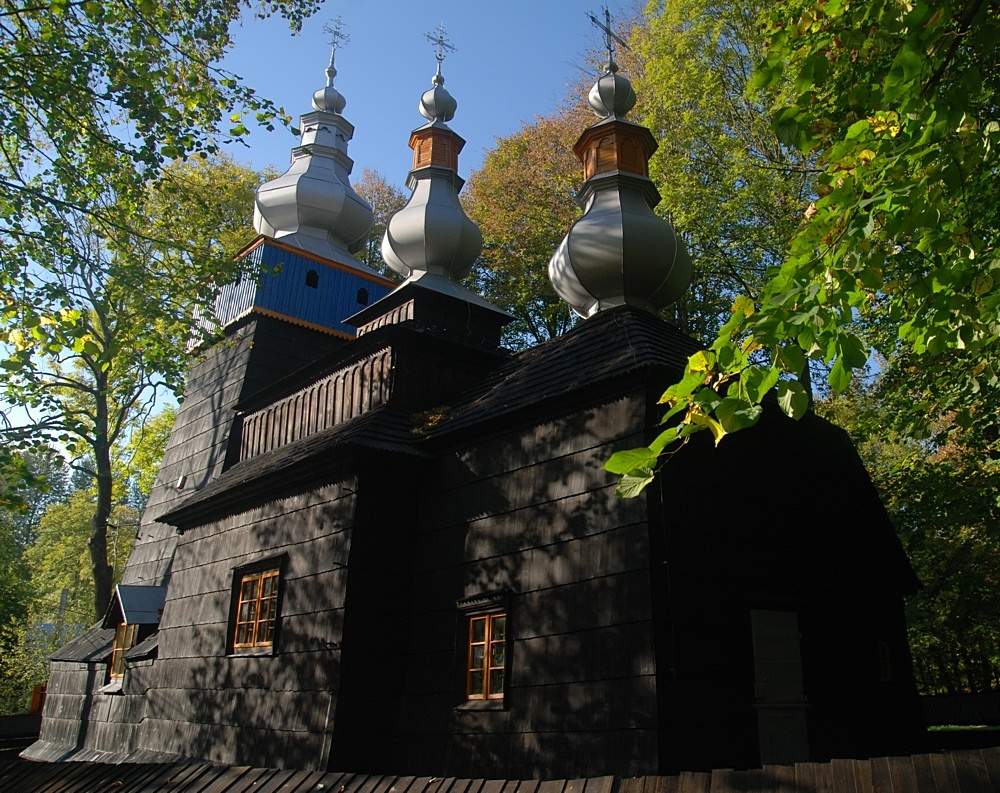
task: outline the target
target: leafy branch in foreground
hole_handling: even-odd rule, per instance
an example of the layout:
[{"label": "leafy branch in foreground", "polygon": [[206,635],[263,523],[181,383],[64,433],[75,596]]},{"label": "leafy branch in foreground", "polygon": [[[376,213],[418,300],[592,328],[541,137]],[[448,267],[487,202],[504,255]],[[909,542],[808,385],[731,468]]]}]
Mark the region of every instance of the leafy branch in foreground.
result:
[{"label": "leafy branch in foreground", "polygon": [[[818,156],[818,199],[807,207],[780,267],[773,270],[753,309],[740,299],[709,351],[692,357],[681,381],[666,392],[663,401],[684,418],[645,449],[612,456],[607,469],[624,476],[618,492],[633,496],[651,481],[662,452],[699,430],[710,429],[718,442],[727,433],[753,425],[767,391],[778,388],[778,403],[793,418],[802,414],[802,377],[808,358],[829,366],[828,386],[836,394],[843,390],[874,348],[886,359],[905,354],[923,371],[919,398],[911,400],[914,422],[945,411],[957,411],[967,423],[992,420],[979,406],[980,391],[998,384],[1000,336],[1000,256],[996,250],[1000,213],[997,147],[1000,143],[998,109],[1000,30],[996,5],[975,0],[955,3],[823,0],[813,4],[780,2],[770,21],[770,50],[751,79],[751,90],[770,90],[779,79],[792,79],[793,99],[775,106],[773,129],[781,142]],[[771,367],[762,367],[743,360],[751,350],[771,351]]]}]

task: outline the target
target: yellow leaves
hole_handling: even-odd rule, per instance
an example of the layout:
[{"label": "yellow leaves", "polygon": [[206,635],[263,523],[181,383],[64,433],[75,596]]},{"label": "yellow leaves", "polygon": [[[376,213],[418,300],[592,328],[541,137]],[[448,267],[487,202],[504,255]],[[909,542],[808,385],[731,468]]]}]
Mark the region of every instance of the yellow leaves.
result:
[{"label": "yellow leaves", "polygon": [[743,314],[744,318],[748,318],[754,314],[756,309],[754,302],[751,298],[740,294],[735,300],[732,309],[732,314],[735,315],[741,313]]},{"label": "yellow leaves", "polygon": [[718,446],[722,439],[727,433],[720,423],[711,417],[692,408],[685,417],[684,423],[689,423],[705,427],[710,430],[713,436],[716,446]]},{"label": "yellow leaves", "polygon": [[877,111],[873,115],[866,117],[871,126],[871,130],[876,134],[883,134],[887,132],[892,137],[896,137],[901,130],[899,119],[899,115],[893,111]]},{"label": "yellow leaves", "polygon": [[987,273],[980,273],[973,278],[972,286],[973,292],[976,297],[980,297],[992,290],[994,283],[994,279]]}]

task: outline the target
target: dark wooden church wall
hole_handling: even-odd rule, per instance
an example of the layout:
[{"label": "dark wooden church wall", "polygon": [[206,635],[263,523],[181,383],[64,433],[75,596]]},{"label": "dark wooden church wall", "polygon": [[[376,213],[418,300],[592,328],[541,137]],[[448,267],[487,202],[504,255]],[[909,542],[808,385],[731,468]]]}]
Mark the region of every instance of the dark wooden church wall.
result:
[{"label": "dark wooden church wall", "polygon": [[[485,774],[518,777],[650,772],[656,769],[654,661],[649,608],[647,527],[643,500],[623,501],[614,495],[614,479],[601,467],[614,448],[638,441],[643,408],[638,398],[624,398],[606,405],[571,412],[546,423],[514,428],[500,436],[458,448],[446,456],[441,470],[429,475],[415,542],[411,619],[405,664],[406,694],[400,705],[397,766],[407,773]],[[509,588],[509,676],[503,711],[462,706],[464,625],[455,604],[457,600]]]},{"label": "dark wooden church wall", "polygon": [[[169,578],[169,564],[176,542],[176,529],[157,522],[156,518],[218,476],[226,462],[233,417],[232,410],[238,401],[309,363],[345,341],[339,338],[265,317],[257,317],[242,327],[231,337],[203,353],[204,357],[193,365],[186,382],[185,392],[143,520],[138,539],[122,579],[123,583],[160,585]],[[182,474],[185,478],[184,488],[175,486]]]},{"label": "dark wooden church wall", "polygon": [[[758,429],[729,438],[713,449],[710,439],[697,438],[666,466],[661,476],[666,556],[656,587],[665,594],[672,618],[669,630],[672,658],[662,651],[660,670],[673,669],[660,685],[660,709],[664,719],[663,772],[721,767],[752,767],[758,763],[751,609],[790,611],[798,613],[811,759],[890,753],[915,735],[916,702],[901,606],[913,580],[892,528],[849,440],[841,431],[811,416],[796,424],[769,410]],[[880,683],[878,642],[887,642],[897,666],[893,680]],[[750,487],[750,495],[735,496],[736,486]]]},{"label": "dark wooden church wall", "polygon": [[106,682],[104,665],[83,662],[53,661],[47,687],[45,708],[41,738],[48,743],[70,748],[86,742],[90,718],[101,714],[92,714],[93,705],[102,696],[97,692]]},{"label": "dark wooden church wall", "polygon": [[[353,527],[355,480],[349,480],[313,489],[192,530],[182,536],[176,553],[172,582],[160,627],[156,682],[147,695],[147,707],[139,741],[143,748],[190,754],[192,747],[201,747],[206,759],[218,762],[318,769],[326,766],[328,719],[336,707],[344,598],[345,570]],[[227,653],[232,586],[236,567],[286,555],[281,582],[280,611],[274,654]]]}]

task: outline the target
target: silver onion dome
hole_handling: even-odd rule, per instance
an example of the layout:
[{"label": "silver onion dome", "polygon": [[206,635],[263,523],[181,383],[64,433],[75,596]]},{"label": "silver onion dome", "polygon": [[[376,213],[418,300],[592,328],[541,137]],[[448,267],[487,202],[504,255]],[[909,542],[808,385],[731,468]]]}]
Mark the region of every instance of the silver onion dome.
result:
[{"label": "silver onion dome", "polygon": [[595,113],[602,118],[613,116],[624,116],[634,107],[636,100],[636,95],[630,81],[623,76],[617,74],[618,68],[612,59],[607,65],[605,73],[595,84],[589,93],[588,100]]},{"label": "silver onion dome", "polygon": [[354,164],[347,152],[347,145],[355,129],[341,114],[347,102],[332,84],[337,73],[332,58],[326,71],[327,85],[314,93],[312,103],[314,110],[300,117],[301,143],[291,151],[291,166],[284,174],[257,189],[253,224],[259,233],[279,241],[352,267],[367,269],[352,254],[366,239],[374,219],[371,207],[352,188],[349,177]]},{"label": "silver onion dome", "polygon": [[446,43],[440,28],[436,39],[428,38],[438,45],[438,69],[432,80],[432,88],[422,94],[418,110],[429,122],[412,132],[409,145],[414,151],[414,164],[406,183],[413,192],[406,205],[389,220],[383,237],[382,254],[387,264],[407,279],[439,291],[454,292],[460,280],[468,273],[482,249],[482,236],[478,227],[465,215],[457,196],[464,183],[457,173],[458,154],[466,142],[444,123],[453,118],[458,104],[444,87],[441,64]]},{"label": "silver onion dome", "polygon": [[[691,278],[691,261],[684,245],[669,222],[652,212],[661,197],[648,176],[648,160],[657,147],[650,130],[622,118],[635,105],[636,97],[629,80],[617,74],[609,43],[608,67],[591,90],[588,101],[603,120],[584,130],[573,150],[584,165],[586,181],[579,197],[585,214],[574,223],[549,262],[549,276],[554,288],[582,318],[606,309],[626,304],[654,313],[676,301],[685,291]],[[610,22],[600,26],[611,39]]]},{"label": "silver onion dome", "polygon": [[457,102],[444,87],[444,79],[441,73],[439,63],[439,68],[432,81],[433,87],[422,94],[418,109],[422,116],[430,121],[446,122],[453,119],[457,108]]}]

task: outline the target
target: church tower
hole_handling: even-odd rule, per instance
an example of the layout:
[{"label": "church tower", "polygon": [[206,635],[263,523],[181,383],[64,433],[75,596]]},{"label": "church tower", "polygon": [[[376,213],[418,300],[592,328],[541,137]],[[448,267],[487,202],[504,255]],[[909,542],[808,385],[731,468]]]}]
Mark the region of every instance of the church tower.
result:
[{"label": "church tower", "polygon": [[353,189],[349,181],[353,163],[346,150],[355,128],[342,114],[347,101],[334,86],[336,48],[342,37],[336,29],[325,86],[313,93],[311,110],[300,117],[301,140],[292,150],[289,170],[257,189],[253,220],[260,236],[238,255],[258,274],[220,288],[213,320],[202,320],[202,332],[216,337],[187,378],[185,393],[122,583],[158,586],[168,584],[176,532],[154,518],[214,479],[237,458],[242,424],[237,405],[262,388],[306,366],[355,337],[354,328],[343,320],[391,291],[394,285],[352,256],[366,240],[374,217],[370,206]]}]

